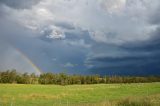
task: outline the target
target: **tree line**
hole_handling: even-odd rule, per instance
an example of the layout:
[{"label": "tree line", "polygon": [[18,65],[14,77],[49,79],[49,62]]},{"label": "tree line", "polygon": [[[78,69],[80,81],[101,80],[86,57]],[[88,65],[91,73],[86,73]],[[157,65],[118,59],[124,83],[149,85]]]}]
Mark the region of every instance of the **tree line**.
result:
[{"label": "tree line", "polygon": [[109,76],[91,75],[68,75],[64,73],[54,74],[56,73],[43,73],[39,75],[37,75],[34,73],[29,74],[27,73],[19,73],[15,70],[8,70],[4,72],[0,72],[0,83],[8,83],[25,84],[51,84],[64,85],[81,84],[103,84],[120,83],[139,83],[156,82],[160,82],[160,76],[148,76],[144,77],[130,76]]}]

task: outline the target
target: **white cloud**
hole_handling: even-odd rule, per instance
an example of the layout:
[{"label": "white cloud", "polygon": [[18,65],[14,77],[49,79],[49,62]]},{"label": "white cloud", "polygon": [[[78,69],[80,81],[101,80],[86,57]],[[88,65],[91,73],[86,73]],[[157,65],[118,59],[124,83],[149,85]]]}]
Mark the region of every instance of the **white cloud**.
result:
[{"label": "white cloud", "polygon": [[69,62],[65,64],[64,67],[75,67],[75,65]]},{"label": "white cloud", "polygon": [[121,11],[125,8],[126,2],[126,0],[103,0],[102,5],[102,6],[107,12],[111,14],[116,12],[116,13]]},{"label": "white cloud", "polygon": [[45,37],[52,39],[64,39],[65,37],[64,33],[58,30],[53,29],[51,33]]}]

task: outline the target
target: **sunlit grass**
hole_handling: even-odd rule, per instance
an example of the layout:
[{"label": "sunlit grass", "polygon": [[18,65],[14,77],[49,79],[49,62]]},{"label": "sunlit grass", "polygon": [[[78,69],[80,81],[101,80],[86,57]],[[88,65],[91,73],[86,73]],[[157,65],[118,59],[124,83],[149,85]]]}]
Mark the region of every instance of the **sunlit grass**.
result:
[{"label": "sunlit grass", "polygon": [[[69,105],[78,106],[82,106],[80,105],[86,106],[90,106],[94,105],[101,106],[117,105],[117,104],[121,105],[126,103],[135,103],[144,104],[142,103],[148,100],[150,104],[154,104],[154,102],[159,103],[160,95],[160,83],[144,83],[140,84],[113,84],[85,85],[71,85],[67,86],[51,85],[28,85],[8,84],[0,84],[0,106],[11,106],[12,103],[12,106],[49,106],[66,105],[71,106]],[[136,105],[134,106],[138,106],[140,105]],[[124,105],[127,106],[129,105]]]}]

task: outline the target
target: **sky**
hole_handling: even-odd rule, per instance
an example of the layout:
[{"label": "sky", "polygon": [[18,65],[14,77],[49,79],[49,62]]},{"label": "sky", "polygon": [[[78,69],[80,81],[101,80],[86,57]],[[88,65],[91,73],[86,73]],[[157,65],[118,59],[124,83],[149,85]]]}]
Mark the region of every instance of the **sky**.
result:
[{"label": "sky", "polygon": [[20,72],[36,73],[45,72],[52,72],[57,73],[64,72],[72,74],[89,74],[112,75],[160,75],[160,9],[160,0],[26,0],[0,0],[0,70],[15,69]]}]

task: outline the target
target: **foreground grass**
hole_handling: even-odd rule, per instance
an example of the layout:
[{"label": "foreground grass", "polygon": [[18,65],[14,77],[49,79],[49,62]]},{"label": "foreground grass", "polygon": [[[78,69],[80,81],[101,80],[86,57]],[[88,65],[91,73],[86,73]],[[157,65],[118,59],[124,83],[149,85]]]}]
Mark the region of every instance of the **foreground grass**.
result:
[{"label": "foreground grass", "polygon": [[0,106],[67,106],[98,106],[118,106],[116,105],[123,106],[159,106],[160,104],[160,83],[144,83],[140,84],[114,84],[86,85],[72,85],[68,86],[50,85],[27,85],[7,84],[0,84]]}]

